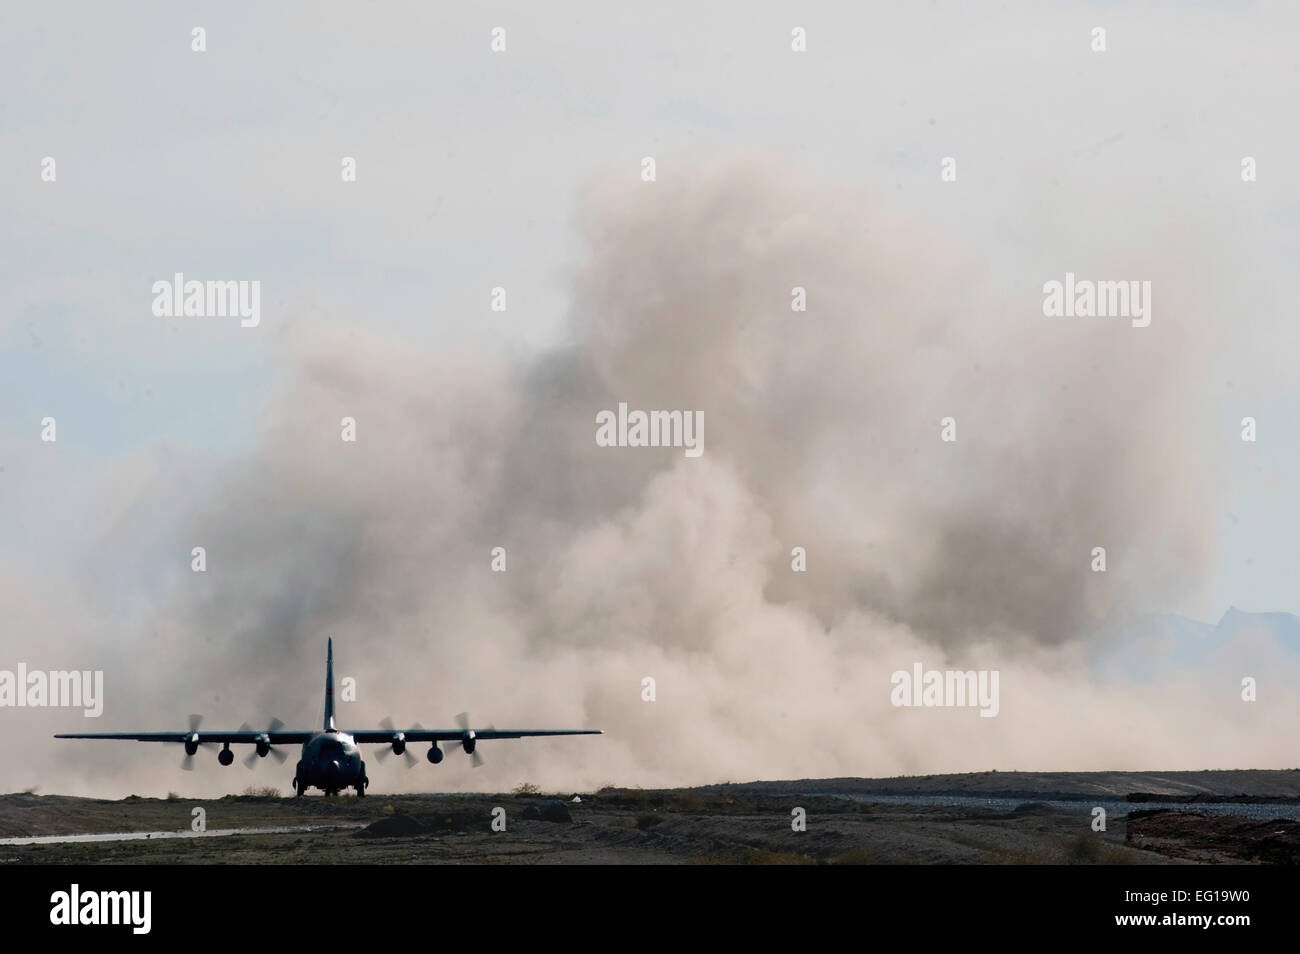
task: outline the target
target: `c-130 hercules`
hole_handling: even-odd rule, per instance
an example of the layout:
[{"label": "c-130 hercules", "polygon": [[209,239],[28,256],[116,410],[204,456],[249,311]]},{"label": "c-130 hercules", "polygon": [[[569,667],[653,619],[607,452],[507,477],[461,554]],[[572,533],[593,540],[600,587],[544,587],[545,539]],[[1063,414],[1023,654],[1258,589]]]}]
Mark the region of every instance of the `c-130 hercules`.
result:
[{"label": "c-130 hercules", "polygon": [[[186,755],[181,768],[192,769],[192,759],[200,745],[223,744],[217,760],[226,767],[234,761],[231,743],[249,743],[257,746],[244,762],[250,768],[257,758],[272,754],[281,762],[288,756],[274,746],[301,743],[302,751],[292,786],[300,797],[313,785],[329,796],[350,787],[363,797],[369,782],[357,743],[383,744],[412,764],[416,759],[405,749],[409,742],[433,742],[426,756],[435,765],[445,757],[437,742],[457,743],[479,765],[483,761],[476,751],[477,741],[534,737],[601,734],[601,730],[525,730],[471,729],[463,713],[459,718],[462,727],[454,730],[396,729],[386,719],[382,730],[341,731],[335,725],[332,639],[328,640],[323,731],[284,731],[277,720],[263,732],[246,727],[234,732],[198,732],[200,717],[192,716],[188,732],[57,734],[56,739],[108,739],[184,743]],[[380,758],[387,757],[388,749],[381,749]]]}]

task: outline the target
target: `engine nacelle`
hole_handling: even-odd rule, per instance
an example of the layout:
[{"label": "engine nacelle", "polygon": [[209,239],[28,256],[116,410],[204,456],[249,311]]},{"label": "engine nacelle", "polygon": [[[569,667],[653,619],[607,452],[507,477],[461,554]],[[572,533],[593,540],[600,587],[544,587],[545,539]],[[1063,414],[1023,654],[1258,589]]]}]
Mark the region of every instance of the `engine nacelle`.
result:
[{"label": "engine nacelle", "polygon": [[187,756],[192,756],[197,753],[199,744],[197,738],[189,738],[185,740],[184,745],[185,751]]},{"label": "engine nacelle", "polygon": [[266,757],[270,751],[270,745],[268,742],[260,741],[256,745],[256,752],[259,757]]},{"label": "engine nacelle", "polygon": [[392,750],[394,754],[399,755],[404,753],[406,746],[404,739],[395,739],[392,743]]},{"label": "engine nacelle", "polygon": [[465,753],[471,755],[474,753],[476,746],[476,739],[472,736],[467,736],[462,740],[461,744]]},{"label": "engine nacelle", "polygon": [[427,754],[428,761],[433,764],[438,764],[444,759],[444,753],[435,745],[431,747]]}]

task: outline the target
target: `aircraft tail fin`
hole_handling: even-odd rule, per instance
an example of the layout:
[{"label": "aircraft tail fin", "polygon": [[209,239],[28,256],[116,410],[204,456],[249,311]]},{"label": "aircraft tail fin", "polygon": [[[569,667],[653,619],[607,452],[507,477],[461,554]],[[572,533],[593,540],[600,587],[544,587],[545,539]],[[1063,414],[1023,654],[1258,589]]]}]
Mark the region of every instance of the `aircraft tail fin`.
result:
[{"label": "aircraft tail fin", "polygon": [[335,711],[332,637],[328,640],[327,659],[327,666],[325,692],[324,727],[325,731],[332,731],[336,728],[334,719]]}]

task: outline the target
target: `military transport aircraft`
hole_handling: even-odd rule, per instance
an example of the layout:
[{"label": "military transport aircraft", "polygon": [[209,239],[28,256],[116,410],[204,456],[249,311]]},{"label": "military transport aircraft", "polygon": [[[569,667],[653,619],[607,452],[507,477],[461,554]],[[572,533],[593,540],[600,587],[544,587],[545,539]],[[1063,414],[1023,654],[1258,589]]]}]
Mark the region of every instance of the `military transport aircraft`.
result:
[{"label": "military transport aircraft", "polygon": [[[405,757],[409,766],[417,761],[406,749],[407,743],[433,742],[427,754],[428,761],[437,765],[445,757],[437,742],[457,743],[478,767],[483,760],[476,750],[477,741],[531,737],[601,734],[601,730],[526,730],[470,729],[465,714],[458,716],[459,730],[426,730],[418,726],[400,732],[386,719],[382,730],[341,731],[335,725],[332,639],[328,640],[324,724],[322,731],[284,731],[277,719],[263,732],[245,726],[236,732],[199,732],[199,716],[191,716],[189,732],[58,734],[55,739],[107,739],[183,743],[186,754],[181,768],[192,769],[192,759],[200,745],[223,744],[217,760],[226,767],[235,759],[230,747],[231,743],[254,743],[255,749],[244,761],[248,768],[270,753],[283,763],[287,754],[273,747],[302,743],[302,753],[292,785],[299,797],[311,786],[319,787],[327,797],[353,786],[358,796],[364,796],[369,783],[357,743],[378,743]],[[379,750],[381,759],[388,755],[387,748]]]}]

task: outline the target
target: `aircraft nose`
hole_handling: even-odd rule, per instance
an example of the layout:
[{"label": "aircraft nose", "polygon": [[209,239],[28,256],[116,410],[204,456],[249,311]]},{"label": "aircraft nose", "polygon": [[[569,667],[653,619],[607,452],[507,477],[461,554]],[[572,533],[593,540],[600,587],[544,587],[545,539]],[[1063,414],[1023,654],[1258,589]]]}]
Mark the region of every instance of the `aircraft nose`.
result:
[{"label": "aircraft nose", "polygon": [[340,766],[339,761],[335,760],[331,762],[331,774],[338,774],[340,770]]}]

